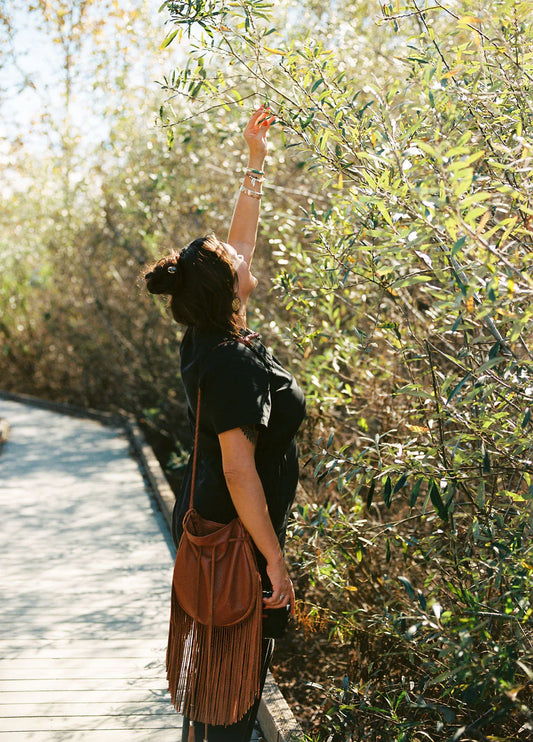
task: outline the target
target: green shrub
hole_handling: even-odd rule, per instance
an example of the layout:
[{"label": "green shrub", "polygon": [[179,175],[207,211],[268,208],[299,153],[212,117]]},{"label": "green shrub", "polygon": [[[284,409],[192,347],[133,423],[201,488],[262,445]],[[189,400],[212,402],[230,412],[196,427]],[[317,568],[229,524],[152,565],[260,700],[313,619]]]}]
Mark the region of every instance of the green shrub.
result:
[{"label": "green shrub", "polygon": [[[308,612],[329,615],[332,640],[347,643],[346,686],[331,695],[331,708],[315,738],[397,740],[519,739],[533,730],[530,707],[533,675],[531,518],[532,278],[532,30],[527,2],[486,2],[383,5],[383,18],[374,26],[349,3],[318,13],[311,2],[296,13],[260,2],[208,5],[202,17],[204,36],[189,49],[187,65],[166,80],[169,91],[228,106],[255,88],[265,92],[283,127],[283,144],[307,165],[309,190],[320,195],[303,203],[304,240],[283,231],[275,250],[283,260],[276,287],[293,316],[292,340],[301,351],[294,360],[309,397],[311,424],[319,441],[311,459],[324,491],[319,502],[302,504],[295,518],[296,558],[322,595],[327,588],[328,605],[308,606]],[[178,28],[193,30],[201,7],[166,3]]]}]

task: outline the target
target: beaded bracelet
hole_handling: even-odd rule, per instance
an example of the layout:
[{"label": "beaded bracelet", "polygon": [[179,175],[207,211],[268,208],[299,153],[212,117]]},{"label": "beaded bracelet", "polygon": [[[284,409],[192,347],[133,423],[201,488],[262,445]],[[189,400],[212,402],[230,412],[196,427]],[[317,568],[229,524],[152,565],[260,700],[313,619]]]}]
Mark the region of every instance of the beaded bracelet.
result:
[{"label": "beaded bracelet", "polygon": [[255,199],[259,200],[262,196],[262,192],[259,192],[249,189],[243,185],[241,185],[240,190],[240,192]]},{"label": "beaded bracelet", "polygon": [[263,177],[259,177],[253,176],[248,173],[246,175],[250,180],[253,188],[254,186],[255,188],[256,183],[261,184],[264,182],[265,178]]},{"label": "beaded bracelet", "polygon": [[253,187],[255,187],[256,183],[260,184],[264,182],[265,178],[263,172],[247,168],[245,171],[245,175],[249,178]]}]

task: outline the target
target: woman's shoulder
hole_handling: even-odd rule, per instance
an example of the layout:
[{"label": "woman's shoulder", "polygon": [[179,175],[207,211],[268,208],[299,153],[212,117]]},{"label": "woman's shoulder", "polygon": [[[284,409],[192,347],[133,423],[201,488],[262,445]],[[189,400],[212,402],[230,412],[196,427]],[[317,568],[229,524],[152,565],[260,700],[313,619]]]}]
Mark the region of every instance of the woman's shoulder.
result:
[{"label": "woman's shoulder", "polygon": [[232,369],[236,371],[241,368],[249,370],[253,369],[264,370],[266,358],[260,351],[262,346],[256,333],[244,332],[238,337],[222,331],[203,331],[196,328],[189,328],[184,334],[181,344],[181,352],[182,368],[196,367],[199,371],[201,376],[219,373],[221,369],[227,370]]},{"label": "woman's shoulder", "polygon": [[268,372],[264,364],[251,347],[240,338],[229,337],[212,346],[203,357],[200,366],[200,375],[202,382],[215,382],[216,386],[227,384],[245,384],[251,381],[256,385],[263,386],[268,386]]},{"label": "woman's shoulder", "polygon": [[243,338],[230,337],[224,339],[212,347],[206,359],[207,365],[220,364],[226,364],[236,365],[245,364],[255,366],[262,366],[261,361],[257,354]]}]

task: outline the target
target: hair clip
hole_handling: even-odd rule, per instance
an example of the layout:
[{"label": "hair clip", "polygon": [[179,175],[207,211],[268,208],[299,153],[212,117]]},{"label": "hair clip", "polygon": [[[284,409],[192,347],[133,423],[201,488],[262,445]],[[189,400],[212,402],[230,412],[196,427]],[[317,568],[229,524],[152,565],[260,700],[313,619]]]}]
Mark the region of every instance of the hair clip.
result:
[{"label": "hair clip", "polygon": [[176,273],[177,269],[176,265],[172,264],[167,267],[167,272],[172,274],[175,273]]}]

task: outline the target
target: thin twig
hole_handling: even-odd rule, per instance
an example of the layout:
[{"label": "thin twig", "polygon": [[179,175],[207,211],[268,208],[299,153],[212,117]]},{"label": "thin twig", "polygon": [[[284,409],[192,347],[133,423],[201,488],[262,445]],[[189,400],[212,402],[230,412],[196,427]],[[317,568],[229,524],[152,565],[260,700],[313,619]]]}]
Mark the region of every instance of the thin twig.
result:
[{"label": "thin twig", "polygon": [[[255,92],[243,97],[238,101],[234,100],[228,102],[223,102],[209,107],[184,118],[167,124],[162,124],[162,128],[167,128],[179,125],[202,115],[216,109],[239,104],[242,101],[255,96],[256,94]],[[179,95],[180,93],[176,93]]]},{"label": "thin twig", "polygon": [[425,342],[427,355],[431,373],[437,417],[439,434],[441,455],[443,463],[446,469],[449,469],[448,459],[447,458],[444,434],[442,423],[442,412],[439,399],[439,391],[436,378],[430,344],[427,340]]}]

